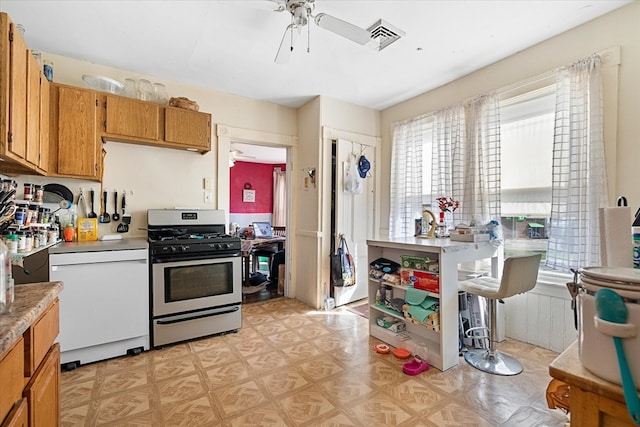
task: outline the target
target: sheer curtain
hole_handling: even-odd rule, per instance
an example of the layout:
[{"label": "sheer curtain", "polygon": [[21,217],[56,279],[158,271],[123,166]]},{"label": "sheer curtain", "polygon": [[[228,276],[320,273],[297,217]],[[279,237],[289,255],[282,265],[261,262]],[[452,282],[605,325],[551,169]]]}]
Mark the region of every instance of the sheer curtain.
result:
[{"label": "sheer curtain", "polygon": [[422,154],[426,128],[428,121],[428,117],[425,116],[394,124],[392,141],[393,145],[392,150],[391,168],[390,199],[389,236],[394,237],[412,236],[415,232],[415,218],[421,218],[423,189],[423,175]]},{"label": "sheer curtain", "polygon": [[463,192],[460,201],[460,221],[468,224],[474,219],[484,224],[493,219],[500,221],[501,213],[501,202],[500,198],[501,186],[501,166],[499,96],[493,93],[478,97],[466,105],[467,137],[465,146],[464,163],[458,166],[462,171],[464,177],[462,187]]},{"label": "sheer curtain", "polygon": [[[463,167],[465,160],[465,152],[464,147],[466,139],[465,112],[462,103],[439,111],[434,114],[431,175],[432,182],[431,203],[434,214],[438,215],[438,205],[436,198],[442,196],[451,197],[459,202],[463,189]],[[455,211],[453,219],[454,223],[458,222],[460,211]]]},{"label": "sheer curtain", "polygon": [[273,175],[273,209],[272,226],[286,226],[286,172],[281,170],[281,168],[274,168]]},{"label": "sheer curtain", "polygon": [[556,76],[557,82],[555,129],[553,155],[552,200],[548,247],[546,265],[551,268],[567,271],[590,265],[600,265],[600,245],[598,213],[600,207],[605,207],[608,199],[604,155],[602,118],[603,114],[602,98],[601,63],[599,56],[593,56],[570,66],[559,69]]},{"label": "sheer curtain", "polygon": [[474,219],[484,223],[491,219],[500,219],[500,191],[501,187],[499,99],[497,94],[493,93],[476,98],[465,105],[460,104],[435,113],[432,170],[432,206],[437,207],[436,197],[449,196],[460,202],[460,208],[452,214],[453,224],[464,223],[468,224]]}]

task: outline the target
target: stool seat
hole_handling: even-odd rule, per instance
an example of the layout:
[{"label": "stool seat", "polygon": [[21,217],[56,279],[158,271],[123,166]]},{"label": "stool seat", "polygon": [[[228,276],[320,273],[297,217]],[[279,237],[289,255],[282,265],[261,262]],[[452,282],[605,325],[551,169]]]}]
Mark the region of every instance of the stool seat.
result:
[{"label": "stool seat", "polygon": [[459,282],[459,289],[471,293],[487,298],[503,298],[499,295],[500,287],[500,280],[489,276],[483,276],[478,278],[467,280],[468,281]]},{"label": "stool seat", "polygon": [[541,257],[540,253],[535,255],[517,256],[505,258],[503,272],[501,279],[483,276],[465,281],[459,282],[459,289],[488,299],[489,321],[489,327],[472,328],[466,331],[467,335],[473,330],[482,329],[489,329],[489,335],[480,337],[470,336],[474,338],[484,338],[489,340],[489,349],[468,350],[465,354],[465,360],[474,367],[485,372],[500,375],[515,375],[521,373],[523,368],[519,361],[511,356],[497,351],[495,345],[497,332],[496,321],[496,304],[498,300],[526,292],[534,288],[536,284]]}]

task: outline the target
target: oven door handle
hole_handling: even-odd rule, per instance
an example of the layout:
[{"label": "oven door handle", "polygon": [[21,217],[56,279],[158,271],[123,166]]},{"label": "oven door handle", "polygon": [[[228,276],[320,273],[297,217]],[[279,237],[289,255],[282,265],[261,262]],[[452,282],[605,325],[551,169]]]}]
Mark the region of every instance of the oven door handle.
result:
[{"label": "oven door handle", "polygon": [[156,321],[158,325],[166,325],[178,323],[186,321],[194,320],[208,317],[212,317],[225,314],[229,314],[235,312],[239,310],[238,306],[226,310],[212,313],[201,314],[193,316],[187,317],[182,317],[178,319],[164,320],[158,320]]}]

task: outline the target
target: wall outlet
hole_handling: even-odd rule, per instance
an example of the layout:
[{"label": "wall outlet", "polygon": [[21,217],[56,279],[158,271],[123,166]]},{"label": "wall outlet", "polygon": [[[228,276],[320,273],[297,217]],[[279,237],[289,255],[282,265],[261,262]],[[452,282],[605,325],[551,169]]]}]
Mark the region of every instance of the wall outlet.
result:
[{"label": "wall outlet", "polygon": [[210,204],[213,203],[213,193],[210,191],[205,191],[204,194],[204,203]]}]

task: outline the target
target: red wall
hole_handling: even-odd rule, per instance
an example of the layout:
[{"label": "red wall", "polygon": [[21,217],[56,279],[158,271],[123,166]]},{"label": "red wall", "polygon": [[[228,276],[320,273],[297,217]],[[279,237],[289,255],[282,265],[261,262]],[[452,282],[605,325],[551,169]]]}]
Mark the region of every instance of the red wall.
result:
[{"label": "red wall", "polygon": [[[234,167],[230,168],[230,213],[272,213],[273,207],[273,172],[274,168],[279,167],[284,171],[286,170],[286,164],[267,164],[236,161]],[[255,190],[255,202],[242,202],[242,193],[245,183],[250,183],[253,190]]]}]

